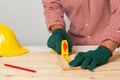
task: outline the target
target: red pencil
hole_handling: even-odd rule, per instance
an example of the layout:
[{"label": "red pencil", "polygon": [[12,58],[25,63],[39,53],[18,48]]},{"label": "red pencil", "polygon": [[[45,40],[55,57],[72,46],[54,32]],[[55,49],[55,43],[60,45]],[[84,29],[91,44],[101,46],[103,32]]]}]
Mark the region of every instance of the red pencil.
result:
[{"label": "red pencil", "polygon": [[8,64],[4,64],[4,66],[6,66],[18,69],[27,71],[31,72],[36,73],[36,71],[31,69],[21,67]]}]

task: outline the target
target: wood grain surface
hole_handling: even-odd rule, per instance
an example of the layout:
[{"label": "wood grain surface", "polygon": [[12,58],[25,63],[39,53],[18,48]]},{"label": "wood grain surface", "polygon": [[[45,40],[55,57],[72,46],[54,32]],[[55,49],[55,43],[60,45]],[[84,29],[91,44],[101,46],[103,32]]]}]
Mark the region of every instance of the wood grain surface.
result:
[{"label": "wood grain surface", "polygon": [[[54,53],[46,52],[29,52],[28,54],[20,55],[22,56],[8,57],[0,57],[0,80],[57,80],[55,79],[60,80],[120,80],[120,71],[119,54],[115,54],[117,55],[113,56],[113,59],[110,60],[109,66],[107,66],[106,70],[99,71],[95,72],[85,71],[78,71],[74,70],[70,71],[62,71],[60,67],[60,64],[58,58]],[[33,73],[26,71],[21,70],[8,67],[4,66],[4,64],[10,64],[27,68],[33,69],[37,71],[37,73]],[[107,69],[109,68],[112,68],[112,70]],[[114,67],[115,69],[115,70],[113,69]]]},{"label": "wood grain surface", "polygon": [[[100,66],[94,69],[95,72],[106,71],[119,71],[120,69],[120,52],[114,52],[114,54],[109,60],[107,64]],[[85,72],[90,70],[84,69],[83,70],[80,66],[76,67],[70,67],[68,63],[63,57],[59,55],[59,58],[58,58],[60,62],[59,62],[61,67],[63,71],[71,71],[72,73],[73,70],[77,72],[78,71]],[[76,55],[77,54],[72,54],[70,57],[72,61]]]}]

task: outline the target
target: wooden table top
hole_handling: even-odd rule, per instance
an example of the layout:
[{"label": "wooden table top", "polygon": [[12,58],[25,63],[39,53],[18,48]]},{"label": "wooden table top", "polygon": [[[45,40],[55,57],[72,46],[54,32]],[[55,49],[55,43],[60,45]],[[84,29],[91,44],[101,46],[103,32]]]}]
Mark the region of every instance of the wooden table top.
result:
[{"label": "wooden table top", "polygon": [[[42,48],[38,47],[28,47],[30,50],[30,52],[26,54],[18,56],[12,57],[0,57],[0,80],[57,80],[55,79],[60,80],[120,80],[120,71],[110,71],[94,72],[75,72],[73,71],[71,72],[67,71],[69,72],[64,72],[60,70],[60,67],[55,55],[51,53],[48,50],[50,49],[46,49],[47,50],[45,53],[44,49],[42,52],[43,46]],[[38,71],[35,73],[30,72],[26,71],[13,68],[11,68],[3,65],[5,64],[9,64],[18,66],[31,69]],[[31,50],[33,49],[38,49],[36,50]],[[39,48],[40,50],[40,51],[38,50]],[[43,48],[45,49],[45,47]]]}]

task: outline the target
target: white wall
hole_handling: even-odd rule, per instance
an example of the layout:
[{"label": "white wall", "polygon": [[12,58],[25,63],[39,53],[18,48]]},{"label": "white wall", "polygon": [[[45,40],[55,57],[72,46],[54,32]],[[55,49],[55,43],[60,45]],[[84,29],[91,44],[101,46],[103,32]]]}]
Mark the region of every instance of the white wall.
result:
[{"label": "white wall", "polygon": [[46,26],[44,17],[43,12],[43,7],[41,3],[42,0],[0,0],[0,23],[2,23],[8,25],[14,32],[17,38],[22,45],[30,46],[31,45],[36,45],[40,46],[42,45],[46,45],[47,41],[48,38],[50,34],[48,32]]}]

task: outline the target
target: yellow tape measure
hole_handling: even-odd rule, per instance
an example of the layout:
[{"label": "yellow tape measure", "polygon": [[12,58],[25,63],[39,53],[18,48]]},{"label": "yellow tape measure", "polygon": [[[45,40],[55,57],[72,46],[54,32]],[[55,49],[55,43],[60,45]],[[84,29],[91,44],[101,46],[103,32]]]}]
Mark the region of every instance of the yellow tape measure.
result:
[{"label": "yellow tape measure", "polygon": [[68,44],[67,40],[62,40],[61,47],[61,56],[63,56],[66,60],[68,62],[70,61],[69,54],[69,50],[68,52],[69,47],[68,49]]}]

